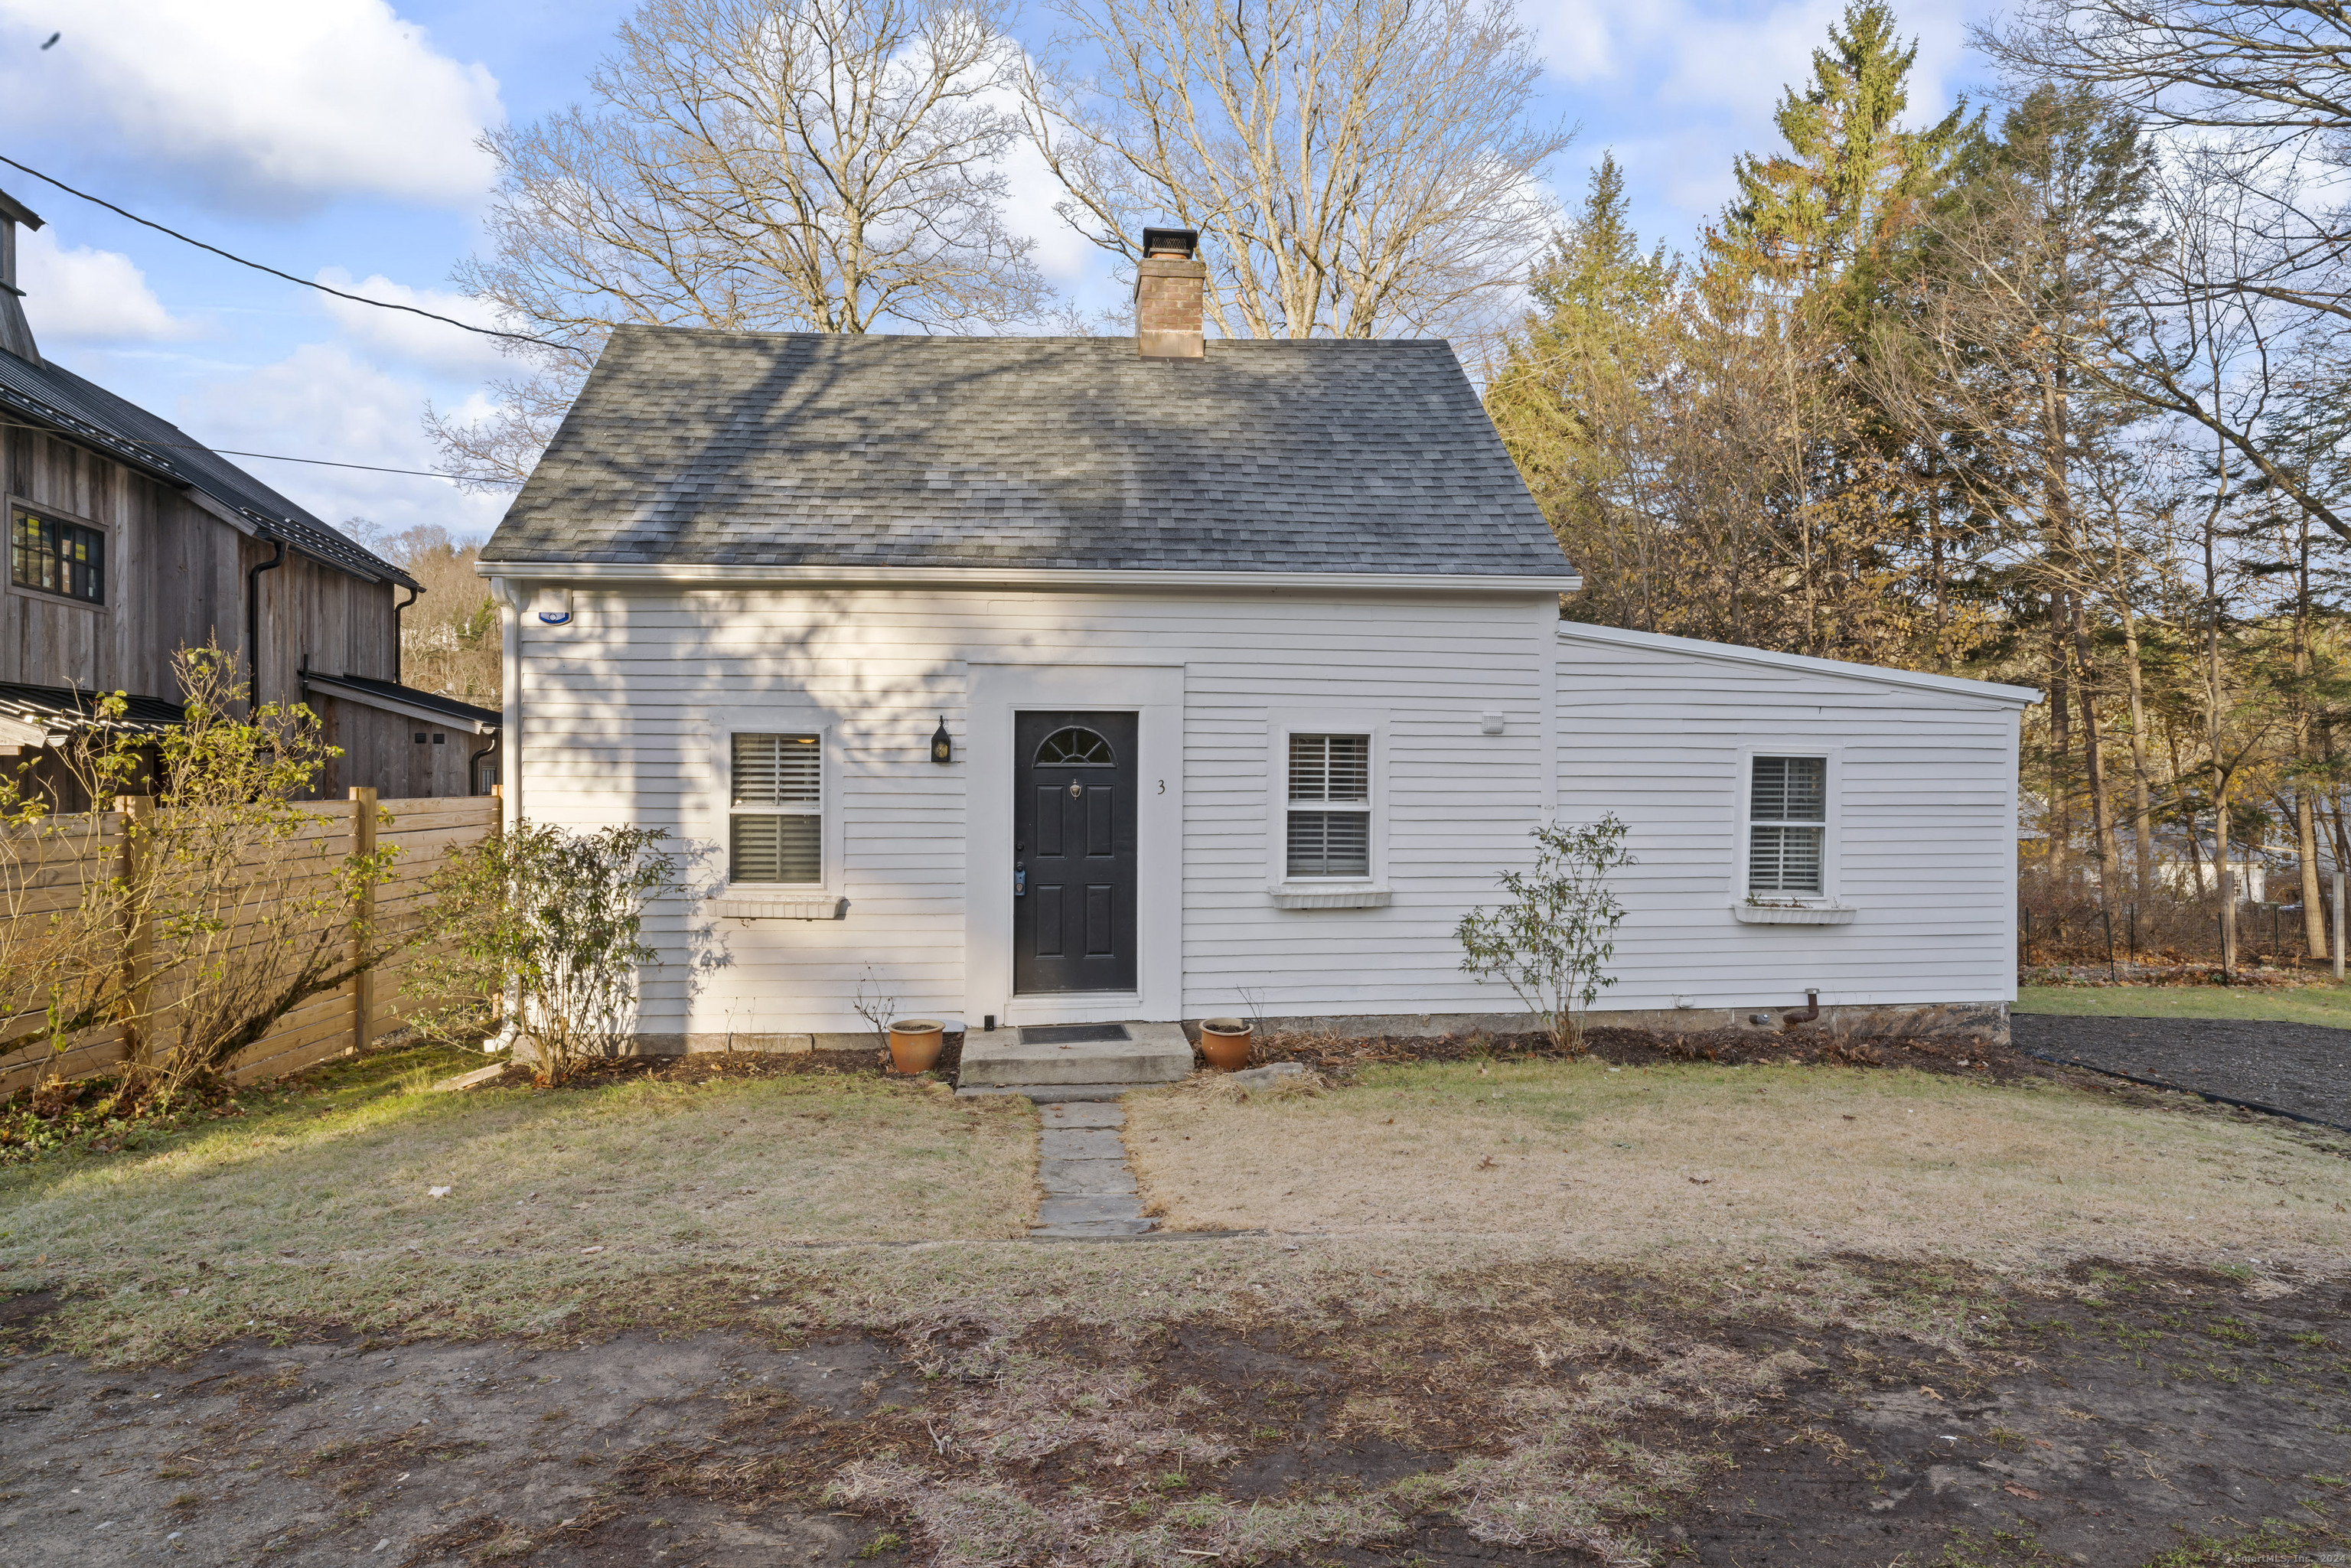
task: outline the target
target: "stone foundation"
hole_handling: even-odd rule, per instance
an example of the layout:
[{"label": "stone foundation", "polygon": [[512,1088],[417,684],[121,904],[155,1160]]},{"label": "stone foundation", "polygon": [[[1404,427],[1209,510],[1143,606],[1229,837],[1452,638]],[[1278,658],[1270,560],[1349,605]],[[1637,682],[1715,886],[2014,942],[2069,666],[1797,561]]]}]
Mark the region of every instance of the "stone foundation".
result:
[{"label": "stone foundation", "polygon": [[[2008,1002],[1993,1001],[1871,1006],[1823,1006],[1815,1027],[1838,1040],[1919,1038],[2009,1044]],[[1537,1033],[1541,1027],[1531,1015],[1521,1013],[1433,1013],[1268,1018],[1267,1028],[1280,1033],[1325,1034],[1343,1038],[1429,1038],[1473,1033]],[[1791,1007],[1732,1009],[1715,1008],[1596,1010],[1581,1015],[1586,1028],[1619,1028],[1667,1033],[1699,1033],[1731,1029],[1777,1034]],[[1186,1033],[1197,1040],[1197,1020],[1186,1020]],[[1760,1026],[1750,1019],[1759,1013],[1767,1019]]]},{"label": "stone foundation", "polygon": [[[1816,1025],[1834,1039],[1932,1039],[2009,1044],[2009,1003],[1993,1001],[1873,1006],[1823,1006]],[[1265,1021],[1276,1032],[1331,1035],[1349,1039],[1537,1032],[1540,1025],[1527,1013],[1450,1013],[1277,1017]],[[780,1054],[875,1051],[881,1048],[871,1031],[809,1033],[647,1033],[635,1036],[632,1054],[668,1056],[729,1051]],[[1776,1034],[1791,1007],[1728,1009],[1717,1008],[1596,1010],[1583,1015],[1586,1027],[1633,1029],[1665,1033],[1698,1033],[1730,1029]],[[1187,1038],[1197,1043],[1198,1019],[1186,1019],[1181,1024]],[[1003,1039],[1014,1038],[1009,1028],[997,1031]],[[1759,1012],[1768,1020],[1759,1025],[1750,1020]]]}]

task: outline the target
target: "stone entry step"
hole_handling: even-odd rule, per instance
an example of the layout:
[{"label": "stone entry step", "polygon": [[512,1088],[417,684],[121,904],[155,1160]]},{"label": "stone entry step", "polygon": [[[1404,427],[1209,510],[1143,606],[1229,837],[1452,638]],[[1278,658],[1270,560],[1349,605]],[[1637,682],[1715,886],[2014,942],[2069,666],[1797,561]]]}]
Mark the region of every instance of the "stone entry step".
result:
[{"label": "stone entry step", "polygon": [[1125,1119],[1123,1109],[1113,1102],[1061,1102],[1041,1104],[1040,1180],[1045,1194],[1031,1237],[1051,1239],[1106,1239],[1141,1235],[1153,1230],[1155,1222],[1143,1214],[1135,1180],[1127,1165],[1121,1131]]},{"label": "stone entry step", "polygon": [[1114,1102],[1126,1093],[1141,1086],[1129,1083],[1109,1084],[977,1085],[959,1086],[956,1092],[958,1099],[1021,1094],[1039,1104],[1092,1102]]},{"label": "stone entry step", "polygon": [[[966,1034],[957,1082],[959,1088],[1015,1088],[1024,1092],[1047,1087],[1133,1086],[1178,1082],[1192,1071],[1193,1050],[1180,1027],[1172,1023],[1128,1023],[1110,1026],[1019,1028]],[[1070,1035],[1124,1037],[1070,1039]]]}]

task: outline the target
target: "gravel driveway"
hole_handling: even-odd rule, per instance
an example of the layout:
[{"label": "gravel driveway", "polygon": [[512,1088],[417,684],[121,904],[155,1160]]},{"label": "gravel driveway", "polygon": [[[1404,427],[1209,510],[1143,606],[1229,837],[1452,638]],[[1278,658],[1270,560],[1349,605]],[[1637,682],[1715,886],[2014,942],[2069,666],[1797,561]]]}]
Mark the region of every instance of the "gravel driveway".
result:
[{"label": "gravel driveway", "polygon": [[2011,1017],[2014,1046],[2044,1060],[2059,1061],[2279,1111],[2351,1131],[2351,1030],[2279,1021],[2052,1016],[2020,1014]]}]

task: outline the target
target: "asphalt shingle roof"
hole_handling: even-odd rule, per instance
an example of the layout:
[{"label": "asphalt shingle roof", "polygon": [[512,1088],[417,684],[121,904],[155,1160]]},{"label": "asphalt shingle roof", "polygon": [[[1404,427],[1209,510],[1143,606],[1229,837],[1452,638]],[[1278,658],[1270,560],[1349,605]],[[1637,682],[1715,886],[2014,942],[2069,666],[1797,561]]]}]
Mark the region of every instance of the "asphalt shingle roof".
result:
[{"label": "asphalt shingle roof", "polygon": [[1563,577],[1570,569],[1447,343],[1437,340],[1209,341],[1203,361],[1142,360],[1131,340],[729,334],[632,326],[616,330],[562,427],[484,551],[485,562],[1233,570]]},{"label": "asphalt shingle roof", "polygon": [[57,430],[167,483],[198,489],[286,541],[291,549],[362,578],[416,587],[413,579],[161,418],[52,363],[30,361],[0,350],[0,419],[26,420]]}]

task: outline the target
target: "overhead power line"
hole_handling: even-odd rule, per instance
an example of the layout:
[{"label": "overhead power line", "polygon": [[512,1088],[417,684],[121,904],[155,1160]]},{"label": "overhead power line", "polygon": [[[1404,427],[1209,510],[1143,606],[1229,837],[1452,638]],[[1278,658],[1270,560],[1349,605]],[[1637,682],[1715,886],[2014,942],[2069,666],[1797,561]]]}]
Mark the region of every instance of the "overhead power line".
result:
[{"label": "overhead power line", "polygon": [[[431,477],[453,483],[460,482],[457,476],[437,471],[417,470],[214,447],[195,443],[167,443],[116,434],[112,438],[129,444],[152,449],[200,451],[218,455],[400,475]],[[72,432],[59,432],[53,427],[10,421],[0,421],[5,427],[32,430],[71,437]],[[467,480],[472,483],[486,483],[481,480]]]},{"label": "overhead power line", "polygon": [[[183,243],[264,274],[352,302],[415,315],[480,335],[560,349],[568,346],[541,337],[481,327],[416,307],[366,297],[344,291],[250,260],[146,218],[106,200],[76,188],[14,159],[0,155],[0,162],[40,180],[58,189]],[[316,461],[304,459],[286,459],[289,461]]]}]

